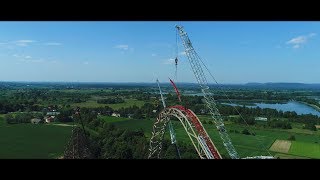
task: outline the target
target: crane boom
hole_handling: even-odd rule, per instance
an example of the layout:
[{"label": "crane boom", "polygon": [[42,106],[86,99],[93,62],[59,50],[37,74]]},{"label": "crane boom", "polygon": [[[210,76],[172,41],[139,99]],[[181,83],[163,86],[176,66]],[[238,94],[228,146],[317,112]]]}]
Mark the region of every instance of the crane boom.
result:
[{"label": "crane boom", "polygon": [[208,109],[219,132],[220,136],[227,151],[229,155],[232,159],[239,159],[238,153],[236,151],[232,143],[230,138],[227,133],[226,129],[224,125],[223,120],[216,106],[215,100],[209,90],[209,88],[207,80],[200,63],[201,60],[196,51],[195,51],[187,34],[184,30],[182,26],[176,26],[176,27],[183,44],[187,56],[192,69],[199,85],[200,85],[202,93],[203,93],[206,105]]}]

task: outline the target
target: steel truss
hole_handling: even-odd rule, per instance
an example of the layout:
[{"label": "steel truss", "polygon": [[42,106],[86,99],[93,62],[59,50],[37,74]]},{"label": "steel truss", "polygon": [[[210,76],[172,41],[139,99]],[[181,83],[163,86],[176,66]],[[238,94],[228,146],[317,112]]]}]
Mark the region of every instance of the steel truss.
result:
[{"label": "steel truss", "polygon": [[184,30],[182,26],[176,26],[184,47],[185,49],[186,55],[190,63],[192,69],[197,80],[199,85],[200,85],[202,93],[203,93],[206,105],[209,111],[217,129],[218,129],[219,133],[225,147],[228,152],[228,153],[232,159],[237,159],[240,157],[239,156],[234,147],[228,134],[223,122],[223,120],[220,114],[214,99],[209,89],[209,86],[205,75],[202,69],[201,63],[201,59],[197,53],[194,49],[190,40],[187,34]]},{"label": "steel truss", "polygon": [[150,153],[148,158],[160,158],[160,153],[162,149],[162,142],[164,135],[167,123],[169,122],[171,117],[175,117],[180,121],[196,150],[198,154],[201,159],[221,159],[221,156],[205,130],[202,125],[202,124],[194,112],[180,105],[168,107],[161,111],[157,118],[155,123],[154,123],[152,135],[150,142],[150,150],[149,148]]}]

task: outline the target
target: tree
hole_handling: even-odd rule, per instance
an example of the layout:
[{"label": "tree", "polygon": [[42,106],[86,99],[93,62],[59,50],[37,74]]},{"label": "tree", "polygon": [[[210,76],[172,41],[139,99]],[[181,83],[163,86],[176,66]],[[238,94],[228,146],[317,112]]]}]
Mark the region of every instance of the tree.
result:
[{"label": "tree", "polygon": [[134,113],[133,118],[136,119],[142,119],[143,117],[142,111],[139,109],[137,109]]},{"label": "tree", "polygon": [[296,140],[294,135],[290,135],[288,139],[288,140],[293,141],[295,141]]},{"label": "tree", "polygon": [[315,125],[311,123],[306,123],[308,124],[305,124],[303,128],[306,129],[312,130],[313,131],[317,131],[317,129]]},{"label": "tree", "polygon": [[61,111],[60,114],[57,115],[57,117],[58,121],[63,122],[71,122],[72,120],[71,116],[70,118],[71,113],[68,111]]},{"label": "tree", "polygon": [[249,135],[250,135],[250,131],[249,133],[248,129],[244,129],[242,132],[242,134]]},{"label": "tree", "polygon": [[4,118],[8,124],[11,124],[16,123],[14,118],[12,114],[6,114],[4,117]]}]

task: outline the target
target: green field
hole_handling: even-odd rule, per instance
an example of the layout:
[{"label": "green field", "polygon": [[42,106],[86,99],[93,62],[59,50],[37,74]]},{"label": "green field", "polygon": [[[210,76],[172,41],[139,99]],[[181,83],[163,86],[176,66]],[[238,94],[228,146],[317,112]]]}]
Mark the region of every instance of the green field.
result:
[{"label": "green field", "polygon": [[[238,152],[241,157],[261,155],[268,155],[267,150],[272,144],[275,139],[277,138],[277,134],[271,134],[270,136],[260,135],[256,131],[257,135],[256,136],[252,136],[241,134],[229,133],[234,145]],[[132,120],[117,122],[113,123],[118,127],[123,128],[134,130],[143,129],[145,132],[147,137],[151,137],[152,127],[154,120]],[[216,129],[213,125],[204,125],[206,130],[207,131],[222,155],[226,156],[227,152],[223,146],[222,141]],[[174,121],[173,124],[178,142],[181,141],[191,143],[191,142],[185,131],[180,123],[181,122]],[[168,133],[166,133],[165,137],[170,138]],[[235,126],[232,127],[235,128]],[[236,127],[239,128],[241,127]]]},{"label": "green field", "polygon": [[283,159],[308,159],[310,158],[304,157],[291,155],[287,154],[278,153],[273,157]]},{"label": "green field", "polygon": [[129,107],[135,105],[139,107],[143,106],[145,102],[143,101],[132,99],[126,99],[124,103],[112,104],[98,104],[96,100],[89,100],[85,102],[79,103],[75,103],[71,105],[74,107],[78,107],[76,106],[83,107],[93,108],[98,107],[103,107],[108,106],[116,110],[121,108],[122,107],[124,108]]},{"label": "green field", "polygon": [[2,114],[0,114],[0,126],[4,125],[5,124],[4,115]]},{"label": "green field", "polygon": [[136,130],[143,129],[146,135],[149,136],[151,134],[152,130],[152,128],[154,121],[149,119],[137,120],[133,119],[129,119],[126,121],[122,121],[113,123],[118,127],[132,130]]},{"label": "green field", "polygon": [[300,156],[315,158],[320,158],[320,144],[316,143],[310,143],[297,141],[293,141],[291,147],[289,151],[289,154]]},{"label": "green field", "polygon": [[18,158],[37,159],[41,159],[56,158],[63,155],[64,149],[66,144],[70,137],[71,133],[71,127],[58,126],[41,124],[36,125],[34,124],[20,124],[8,125],[3,122],[0,126],[0,159],[4,159],[7,158],[11,159]]},{"label": "green field", "polygon": [[[311,134],[303,130],[297,129],[286,130],[280,129],[273,129],[253,127],[252,126],[248,127],[244,125],[241,125],[228,122],[226,124],[226,128],[234,146],[238,153],[240,157],[254,156],[265,155],[273,155],[277,154],[268,150],[276,139],[280,139],[287,140],[290,135],[293,134],[298,142],[304,142],[307,144],[318,145],[317,148],[318,153],[320,152],[319,145],[314,143],[315,142],[320,143],[320,140],[316,133]],[[151,137],[152,128],[153,122],[154,124],[154,119],[146,120],[133,120],[131,119],[126,121],[124,119],[118,122],[112,122],[117,126],[121,128],[129,129],[134,130],[143,129],[147,137]],[[209,135],[218,149],[222,156],[227,157],[227,152],[222,143],[222,141],[217,130],[215,126],[211,124],[204,124],[204,126]],[[173,121],[173,124],[178,142],[181,141],[191,143],[181,124],[177,121]],[[230,132],[230,130],[236,130],[240,132],[246,128],[251,132],[255,132],[256,136],[250,135],[245,135],[241,133]],[[312,152],[316,152],[316,147],[312,146],[313,151],[306,153],[304,157],[308,157],[319,158],[319,154],[312,155]],[[287,158],[291,157],[300,158],[297,156],[302,156],[305,152],[301,152],[293,153],[289,152],[286,157]],[[167,130],[165,138],[170,138]],[[200,118],[204,118],[200,116]]]},{"label": "green field", "polygon": [[98,116],[98,118],[109,123],[119,122],[123,121],[127,121],[131,119],[129,118],[118,117],[108,116],[104,116],[100,115],[102,116]]}]

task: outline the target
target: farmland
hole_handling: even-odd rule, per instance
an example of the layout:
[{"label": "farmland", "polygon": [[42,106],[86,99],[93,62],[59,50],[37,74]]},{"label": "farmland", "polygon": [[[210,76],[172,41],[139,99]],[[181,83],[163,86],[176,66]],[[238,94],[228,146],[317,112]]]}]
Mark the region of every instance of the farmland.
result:
[{"label": "farmland", "polygon": [[289,153],[288,152],[291,146],[291,141],[283,140],[276,140],[270,148],[270,151],[285,153]]},{"label": "farmland", "polygon": [[[280,156],[283,157],[291,157],[288,155],[292,155],[301,156],[304,154],[304,158],[319,158],[320,152],[314,151],[320,146],[314,146],[310,147],[313,151],[314,154],[300,152],[297,146],[297,143],[299,147],[299,142],[304,143],[311,144],[315,142],[320,142],[320,140],[316,134],[310,134],[309,130],[305,133],[301,133],[300,131],[295,132],[291,130],[284,130],[270,129],[251,127],[251,131],[255,132],[255,136],[250,135],[246,135],[239,133],[230,132],[229,134],[236,149],[241,157],[254,156],[262,155],[277,154],[277,152],[272,149],[270,151],[269,149],[275,141],[280,141],[277,139],[287,140],[290,134],[294,134],[298,142],[293,142],[292,146],[289,152],[287,148],[286,152],[282,152],[282,154],[287,154],[287,156]],[[117,127],[134,130],[143,129],[148,137],[151,137],[152,125],[154,120],[150,119],[144,120],[122,119],[110,118],[111,119],[110,123],[114,123]],[[217,131],[214,125],[205,124],[205,127],[207,131],[222,155],[227,157],[227,153],[224,147]],[[173,123],[178,142],[181,141],[188,143],[191,143],[183,128],[181,124],[175,121]],[[244,129],[249,127],[232,123],[226,123],[226,127],[229,131],[232,130],[236,130],[240,132]],[[170,138],[168,133],[164,136],[169,139]]]},{"label": "farmland", "polygon": [[92,100],[92,99],[85,102],[79,103],[75,103],[71,105],[74,107],[89,107],[87,108],[103,107],[108,106],[114,109],[125,108],[135,105],[136,106],[141,107],[144,103],[145,102],[133,99],[126,99],[124,103],[112,104],[98,104],[96,100]]},{"label": "farmland", "polygon": [[[1,112],[0,117],[0,143],[4,145],[0,147],[1,158],[56,158],[62,155],[67,142],[71,134],[75,107],[80,107],[85,130],[97,139],[102,138],[99,143],[110,142],[100,136],[107,124],[112,124],[119,129],[136,131],[143,135],[139,141],[143,141],[148,145],[154,122],[158,114],[162,109],[162,103],[157,94],[150,93],[150,88],[128,88],[112,89],[108,88],[104,89],[87,88],[73,89],[19,89],[3,90],[0,99]],[[271,155],[281,158],[319,158],[320,131],[316,130],[320,121],[316,116],[308,115],[299,115],[293,112],[279,112],[273,109],[249,108],[243,106],[237,107],[242,116],[230,106],[217,103],[220,112],[223,117],[225,126],[236,150],[241,158],[252,156]],[[197,115],[223,158],[229,157],[211,117],[205,109],[202,97],[198,96],[183,96],[182,100],[186,101],[187,106]],[[43,119],[49,108],[53,108],[62,113],[55,117],[54,122],[49,124],[30,124],[30,117],[24,121],[8,121],[10,114],[14,118],[21,118],[29,113]],[[197,155],[194,148],[181,123],[172,117],[172,121],[178,144],[184,144],[189,153]],[[265,93],[257,91],[229,90],[233,97],[252,98],[256,96],[266,100]],[[167,106],[178,104],[176,96],[169,94],[165,95]],[[254,121],[256,116],[267,117],[269,121]],[[241,104],[252,105],[254,101],[239,100]],[[272,95],[273,102],[281,102],[276,100],[277,93],[267,92]],[[281,99],[285,99],[291,92],[281,93]],[[164,137],[170,142],[170,136],[167,130]],[[174,157],[174,151],[170,151],[167,157]],[[112,117],[113,112],[122,117]],[[172,88],[163,88],[169,92]],[[122,131],[114,130],[115,134]],[[119,145],[125,149],[125,144]],[[220,94],[215,96],[219,100]],[[289,141],[292,146],[286,145]],[[288,139],[294,136],[294,140]],[[241,118],[247,121],[243,122]]]},{"label": "farmland", "polygon": [[303,142],[298,141],[296,142],[292,142],[292,145],[289,151],[289,154],[306,157],[315,158],[320,158],[320,145],[319,143]]},{"label": "farmland", "polygon": [[45,159],[57,158],[63,155],[65,145],[69,139],[71,134],[71,127],[67,127],[48,125],[40,124],[36,125],[32,124],[23,124],[9,125],[3,122],[0,116],[0,158],[6,158],[13,159],[17,158],[40,159],[38,158]]}]

